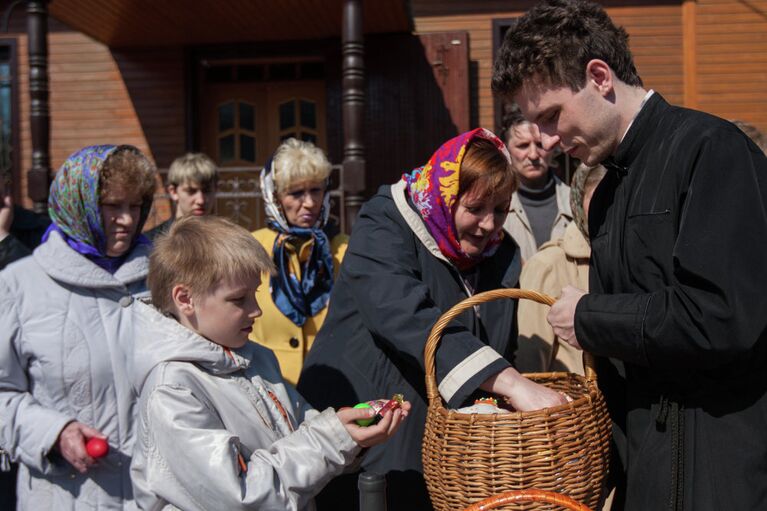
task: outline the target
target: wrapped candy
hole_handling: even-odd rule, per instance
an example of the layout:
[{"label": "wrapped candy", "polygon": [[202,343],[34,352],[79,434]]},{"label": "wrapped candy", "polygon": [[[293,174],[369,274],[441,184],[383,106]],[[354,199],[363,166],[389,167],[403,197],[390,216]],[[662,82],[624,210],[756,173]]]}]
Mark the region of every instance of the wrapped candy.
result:
[{"label": "wrapped candy", "polygon": [[505,414],[510,412],[507,410],[498,406],[498,402],[496,398],[488,397],[476,399],[473,405],[461,408],[456,410],[458,413],[469,414]]},{"label": "wrapped candy", "polygon": [[382,420],[386,412],[390,410],[393,411],[401,407],[404,401],[404,397],[403,394],[395,394],[390,400],[381,399],[360,403],[354,406],[354,408],[371,408],[375,411],[375,415],[367,419],[360,419],[356,420],[357,424],[363,427],[366,427],[372,424],[376,424]]}]

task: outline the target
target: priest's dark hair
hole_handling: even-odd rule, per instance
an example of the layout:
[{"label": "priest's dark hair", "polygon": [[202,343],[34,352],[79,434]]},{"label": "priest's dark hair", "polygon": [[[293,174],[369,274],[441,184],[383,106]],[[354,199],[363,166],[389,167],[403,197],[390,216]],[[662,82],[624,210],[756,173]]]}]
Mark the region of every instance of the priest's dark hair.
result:
[{"label": "priest's dark hair", "polygon": [[616,26],[601,6],[596,3],[582,0],[546,0],[537,4],[516,21],[508,30],[495,62],[492,83],[493,93],[503,97],[513,96],[522,86],[525,80],[532,79],[557,87],[566,86],[577,93],[585,84],[587,63],[593,59],[600,59],[607,63],[617,78],[628,85],[642,87],[642,81],[637,72],[629,49],[627,32],[621,27]]}]

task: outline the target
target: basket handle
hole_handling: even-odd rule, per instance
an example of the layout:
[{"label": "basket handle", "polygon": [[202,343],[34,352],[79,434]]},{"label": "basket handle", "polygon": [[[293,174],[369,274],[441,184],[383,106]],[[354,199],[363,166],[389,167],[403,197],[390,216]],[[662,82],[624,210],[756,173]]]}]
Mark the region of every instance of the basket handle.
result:
[{"label": "basket handle", "polygon": [[[430,402],[440,397],[436,381],[435,357],[436,351],[441,339],[442,332],[453,319],[465,310],[479,304],[503,298],[522,299],[528,299],[550,306],[554,304],[556,300],[550,296],[535,291],[513,288],[503,288],[479,293],[463,300],[441,315],[432,328],[424,349],[424,358],[427,396]],[[585,373],[586,378],[591,381],[596,380],[596,373],[594,369],[594,356],[584,351],[583,354]]]},{"label": "basket handle", "polygon": [[566,495],[549,491],[530,489],[532,490],[515,490],[502,493],[479,501],[464,509],[464,511],[484,511],[496,508],[503,505],[518,502],[541,502],[559,505],[563,508],[574,511],[592,511],[587,506],[578,502]]}]

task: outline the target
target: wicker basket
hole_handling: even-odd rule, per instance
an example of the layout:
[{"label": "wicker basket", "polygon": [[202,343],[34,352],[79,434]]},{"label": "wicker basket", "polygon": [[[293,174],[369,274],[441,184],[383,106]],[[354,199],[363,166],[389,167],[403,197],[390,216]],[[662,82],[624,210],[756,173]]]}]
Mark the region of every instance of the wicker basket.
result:
[{"label": "wicker basket", "polygon": [[[609,459],[610,422],[604,399],[597,387],[592,357],[584,353],[586,377],[564,372],[526,374],[531,380],[568,394],[574,401],[559,406],[531,412],[485,415],[459,413],[445,408],[437,387],[435,371],[435,353],[443,331],[453,318],[474,305],[501,298],[525,298],[549,305],[555,303],[553,298],[531,291],[515,289],[502,289],[481,293],[462,301],[443,314],[433,327],[424,350],[427,395],[429,400],[423,444],[424,473],[434,510],[445,511],[463,509],[478,501],[506,491],[535,489],[562,493],[595,509],[601,505]],[[558,509],[552,503],[510,502],[503,510]]]},{"label": "wicker basket", "polygon": [[506,504],[520,502],[538,502],[554,504],[557,509],[561,508],[573,511],[592,511],[591,509],[569,497],[558,493],[540,490],[517,490],[503,493],[483,500],[468,507],[462,511],[486,511]]}]

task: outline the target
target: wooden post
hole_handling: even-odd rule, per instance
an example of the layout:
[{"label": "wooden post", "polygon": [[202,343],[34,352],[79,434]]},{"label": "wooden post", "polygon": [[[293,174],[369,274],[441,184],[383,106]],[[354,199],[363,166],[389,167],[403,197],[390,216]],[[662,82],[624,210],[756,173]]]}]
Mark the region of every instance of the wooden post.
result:
[{"label": "wooden post", "polygon": [[343,181],[347,225],[344,227],[349,233],[363,201],[362,194],[365,188],[365,167],[363,133],[365,92],[364,73],[364,54],[362,8],[362,0],[346,0],[343,7],[342,30],[342,111],[344,138]]},{"label": "wooden post", "polygon": [[359,511],[387,511],[386,492],[386,476],[375,473],[363,472],[358,477],[359,503]]},{"label": "wooden post", "polygon": [[695,109],[698,107],[698,99],[697,82],[698,78],[697,63],[697,41],[696,0],[685,0],[682,5],[683,63],[684,91],[684,107]]},{"label": "wooden post", "polygon": [[51,179],[49,150],[50,138],[50,125],[48,75],[48,21],[47,0],[27,0],[27,26],[29,73],[30,119],[32,155],[31,168],[27,171],[28,195],[33,200],[35,212],[45,212],[47,208],[48,193]]}]

